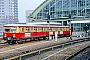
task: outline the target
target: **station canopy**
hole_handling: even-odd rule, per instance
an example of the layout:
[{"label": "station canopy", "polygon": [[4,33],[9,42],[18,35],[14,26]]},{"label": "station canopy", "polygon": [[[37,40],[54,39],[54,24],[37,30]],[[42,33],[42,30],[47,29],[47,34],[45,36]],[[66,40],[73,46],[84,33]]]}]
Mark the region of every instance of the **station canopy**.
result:
[{"label": "station canopy", "polygon": [[71,21],[71,23],[90,23],[90,20],[80,20],[78,21]]}]

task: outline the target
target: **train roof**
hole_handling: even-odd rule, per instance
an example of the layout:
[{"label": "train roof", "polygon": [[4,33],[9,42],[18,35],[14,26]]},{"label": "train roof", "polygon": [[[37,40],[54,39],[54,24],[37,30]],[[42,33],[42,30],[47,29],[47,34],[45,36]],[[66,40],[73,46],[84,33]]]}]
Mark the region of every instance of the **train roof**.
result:
[{"label": "train roof", "polygon": [[[40,25],[45,25],[49,24],[49,23],[45,22],[35,22],[33,23],[26,23],[29,24],[34,24],[37,25],[35,24]],[[50,22],[50,23],[50,25],[61,25],[61,23],[54,22]]]},{"label": "train roof", "polygon": [[75,23],[90,23],[90,20],[81,20],[77,21],[72,21],[70,22],[74,24]]},{"label": "train roof", "polygon": [[[21,26],[25,27],[26,26],[33,26],[44,27],[48,27],[49,25],[44,25],[32,24],[5,24],[4,27],[12,27]],[[70,27],[68,26],[64,26],[54,25],[50,25],[51,28],[52,27]]]}]

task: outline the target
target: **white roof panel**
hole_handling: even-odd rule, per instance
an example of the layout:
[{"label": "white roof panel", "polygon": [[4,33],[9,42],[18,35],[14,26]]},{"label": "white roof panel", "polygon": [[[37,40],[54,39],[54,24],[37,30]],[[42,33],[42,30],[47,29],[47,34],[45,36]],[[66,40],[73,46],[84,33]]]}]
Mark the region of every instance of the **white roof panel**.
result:
[{"label": "white roof panel", "polygon": [[[46,22],[35,22],[33,23],[27,23],[30,24],[50,24]],[[51,22],[49,23],[52,24],[56,24],[61,25],[61,23]]]},{"label": "white roof panel", "polygon": [[[42,28],[42,26],[46,27],[50,27],[47,25],[41,25],[29,24],[7,24],[3,26],[15,26],[13,27],[18,26],[41,26]],[[68,26],[62,26],[54,25],[50,25],[51,28],[52,27],[70,27]]]}]

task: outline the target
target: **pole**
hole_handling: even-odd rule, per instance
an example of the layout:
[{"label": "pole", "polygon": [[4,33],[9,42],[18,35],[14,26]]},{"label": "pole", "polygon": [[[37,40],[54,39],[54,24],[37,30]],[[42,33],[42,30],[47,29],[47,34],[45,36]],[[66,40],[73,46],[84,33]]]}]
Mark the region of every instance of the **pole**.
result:
[{"label": "pole", "polygon": [[[49,16],[48,19],[49,20],[49,40],[50,40],[50,8],[53,7],[55,4],[58,3],[60,0],[55,3],[50,7],[50,5],[49,6],[50,7],[49,9],[48,16]],[[66,3],[62,5],[62,9],[64,5],[65,5]],[[63,0],[62,1],[63,1]],[[61,7],[60,8],[61,8]]]},{"label": "pole", "polygon": [[49,23],[49,41],[50,39],[50,13],[48,17]]},{"label": "pole", "polygon": [[71,31],[71,18],[70,21],[70,40],[72,40]]},{"label": "pole", "polygon": [[[49,26],[49,41],[50,39],[50,8],[49,9],[48,14]],[[50,4],[49,6],[50,7]]]},{"label": "pole", "polygon": [[72,40],[71,31],[71,14],[69,14],[69,19],[70,19],[69,23],[70,29],[70,40]]}]

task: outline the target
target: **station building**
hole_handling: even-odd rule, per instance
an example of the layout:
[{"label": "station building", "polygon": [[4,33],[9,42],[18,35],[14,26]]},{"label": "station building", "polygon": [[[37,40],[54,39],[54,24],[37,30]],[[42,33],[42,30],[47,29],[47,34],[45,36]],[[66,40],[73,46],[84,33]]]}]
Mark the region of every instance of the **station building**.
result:
[{"label": "station building", "polygon": [[[81,34],[84,33],[88,33],[86,32],[90,30],[90,0],[46,0],[38,6],[28,17],[27,15],[27,21],[28,19],[27,23],[31,23],[38,20],[46,20],[47,21],[48,20],[61,23],[61,25],[65,25],[66,27],[66,25],[70,25],[70,21],[71,23],[72,31],[72,35],[76,36]],[[50,16],[50,19],[47,17]]]}]

